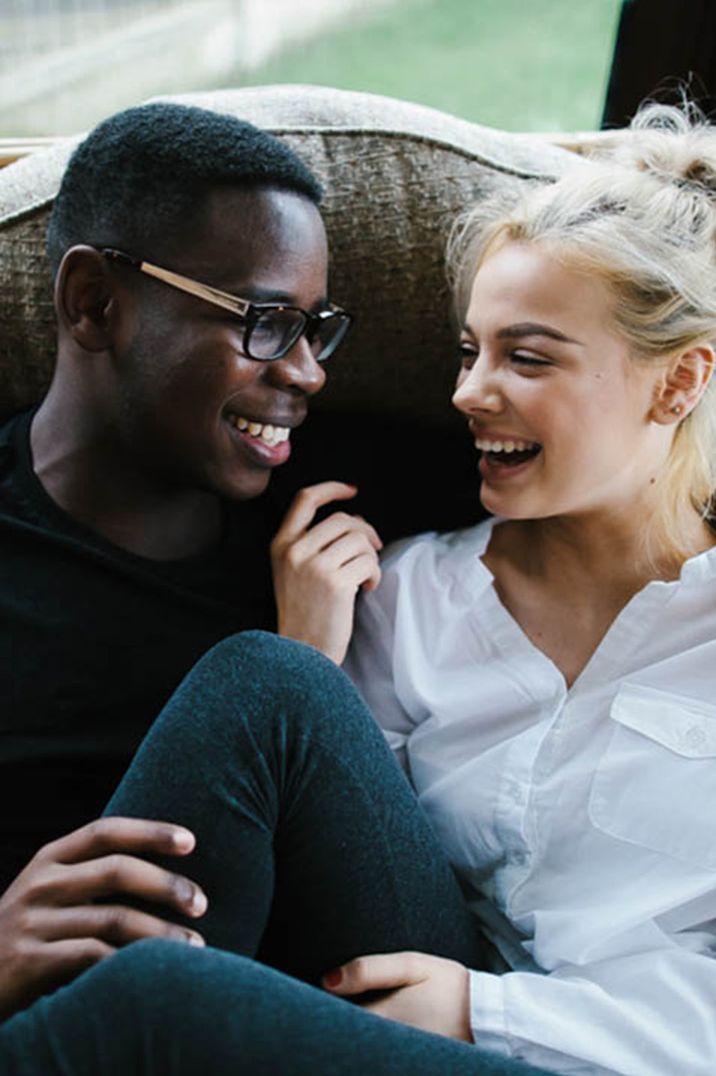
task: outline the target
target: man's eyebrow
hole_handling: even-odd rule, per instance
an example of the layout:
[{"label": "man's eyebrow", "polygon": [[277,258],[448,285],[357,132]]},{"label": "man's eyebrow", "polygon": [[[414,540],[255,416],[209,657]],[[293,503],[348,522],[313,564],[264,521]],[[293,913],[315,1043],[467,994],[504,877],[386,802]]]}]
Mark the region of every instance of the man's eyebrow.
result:
[{"label": "man's eyebrow", "polygon": [[[297,306],[296,297],[286,292],[251,285],[237,288],[229,287],[220,289],[231,294],[255,303],[268,303],[280,305]],[[329,304],[328,298],[324,296],[313,303],[310,312],[326,309]]]},{"label": "man's eyebrow", "polygon": [[542,324],[526,322],[507,326],[497,331],[496,335],[497,339],[515,339],[525,337],[540,336],[562,342],[584,346],[580,341],[569,337],[558,330]]}]

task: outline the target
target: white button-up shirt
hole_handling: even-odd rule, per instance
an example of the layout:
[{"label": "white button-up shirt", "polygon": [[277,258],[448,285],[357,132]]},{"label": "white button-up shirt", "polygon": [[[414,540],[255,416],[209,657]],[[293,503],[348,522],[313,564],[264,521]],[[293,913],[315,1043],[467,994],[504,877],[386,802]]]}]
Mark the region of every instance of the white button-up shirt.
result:
[{"label": "white button-up shirt", "polygon": [[408,768],[416,791],[451,860],[473,893],[487,930],[511,970],[503,974],[471,971],[472,1026],[475,1040],[486,1047],[563,1074],[615,1072],[637,1076],[715,1076],[716,1061],[716,548],[687,561],[677,582],[651,582],[627,604],[570,690],[557,666],[529,640],[499,600],[489,570],[481,559],[496,521],[489,520],[472,529],[444,536],[424,535],[396,547],[384,558],[382,586],[360,602],[357,629],[346,667]]}]

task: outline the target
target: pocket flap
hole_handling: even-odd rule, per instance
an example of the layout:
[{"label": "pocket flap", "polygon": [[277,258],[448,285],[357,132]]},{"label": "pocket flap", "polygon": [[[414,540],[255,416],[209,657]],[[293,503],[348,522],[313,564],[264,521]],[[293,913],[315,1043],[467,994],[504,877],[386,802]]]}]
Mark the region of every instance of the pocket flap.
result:
[{"label": "pocket flap", "polygon": [[611,707],[610,715],[613,720],[647,737],[683,757],[702,758],[716,756],[716,708],[687,697],[642,686],[627,684],[622,685]]}]

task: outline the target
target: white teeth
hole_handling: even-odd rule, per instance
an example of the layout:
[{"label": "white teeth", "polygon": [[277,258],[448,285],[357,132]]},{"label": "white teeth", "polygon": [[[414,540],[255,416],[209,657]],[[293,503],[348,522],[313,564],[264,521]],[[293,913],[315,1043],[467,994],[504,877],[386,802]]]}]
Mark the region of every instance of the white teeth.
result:
[{"label": "white teeth", "polygon": [[275,426],[269,423],[265,424],[258,423],[236,415],[230,415],[229,418],[238,429],[243,432],[247,432],[250,436],[259,438],[268,445],[273,446],[288,440],[290,435],[290,428],[286,427]]},{"label": "white teeth", "polygon": [[531,450],[539,447],[538,443],[519,440],[514,441],[510,440],[501,441],[478,438],[474,441],[476,446],[480,451],[487,452],[500,452],[509,453],[515,451],[520,451]]}]

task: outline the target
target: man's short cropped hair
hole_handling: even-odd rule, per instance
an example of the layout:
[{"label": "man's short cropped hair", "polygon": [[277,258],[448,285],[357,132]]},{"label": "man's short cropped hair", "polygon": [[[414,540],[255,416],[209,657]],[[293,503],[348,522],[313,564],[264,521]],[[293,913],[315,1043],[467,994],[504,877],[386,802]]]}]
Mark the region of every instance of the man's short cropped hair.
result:
[{"label": "man's short cropped hair", "polygon": [[145,258],[156,257],[170,247],[176,232],[197,217],[203,199],[210,190],[223,187],[271,187],[296,192],[318,205],[322,188],[310,170],[290,148],[274,136],[236,117],[174,103],[155,103],[128,109],[103,121],[84,139],[71,157],[54,204],[48,228],[47,252],[54,275],[66,250],[77,244],[120,247]]}]

